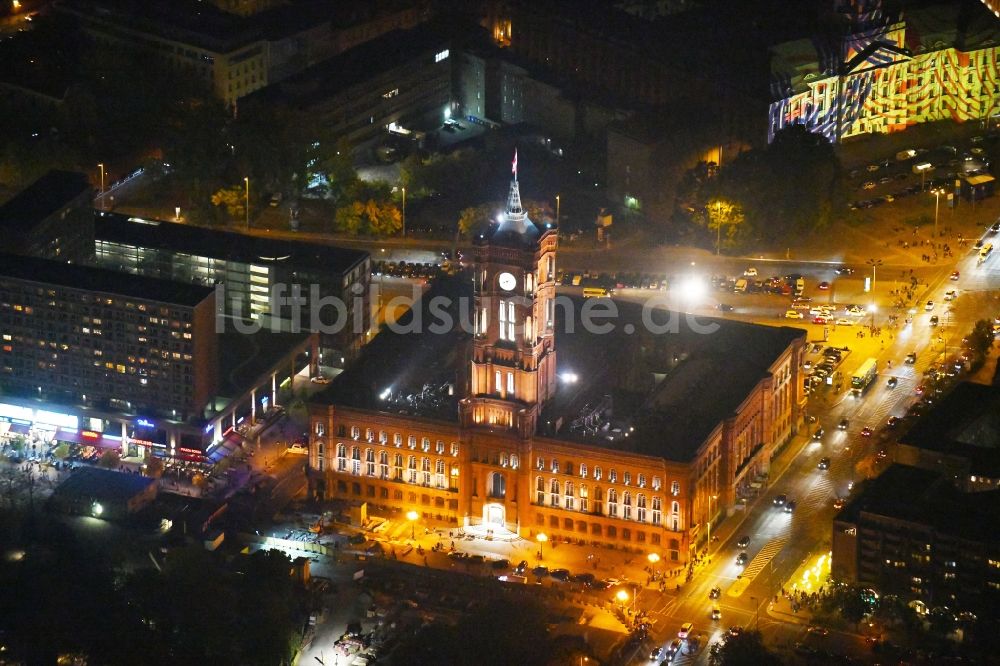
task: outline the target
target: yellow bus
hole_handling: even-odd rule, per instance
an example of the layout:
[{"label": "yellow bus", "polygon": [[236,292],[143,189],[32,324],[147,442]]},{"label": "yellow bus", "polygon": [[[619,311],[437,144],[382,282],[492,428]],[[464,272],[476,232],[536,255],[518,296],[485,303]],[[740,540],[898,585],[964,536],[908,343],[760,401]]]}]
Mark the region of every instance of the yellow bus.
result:
[{"label": "yellow bus", "polygon": [[610,297],[612,293],[610,289],[602,287],[587,287],[583,289],[583,295],[585,298],[598,297]]}]

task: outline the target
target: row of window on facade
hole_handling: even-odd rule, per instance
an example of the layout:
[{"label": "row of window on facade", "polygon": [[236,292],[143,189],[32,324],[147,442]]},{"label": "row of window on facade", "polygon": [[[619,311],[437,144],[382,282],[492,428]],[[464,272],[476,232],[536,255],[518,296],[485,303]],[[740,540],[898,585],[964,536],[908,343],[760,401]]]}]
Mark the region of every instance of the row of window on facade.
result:
[{"label": "row of window on facade", "polygon": [[[404,462],[404,456],[399,453],[393,455],[391,468],[393,473],[390,478],[390,459],[388,451],[380,451],[376,454],[374,449],[365,449],[363,456],[360,447],[352,446],[349,458],[346,445],[337,443],[335,471],[361,476],[363,471],[364,475],[386,480],[391,479],[440,488],[455,487],[455,483],[449,484],[449,477],[455,479],[458,475],[458,468],[456,464],[449,468],[444,459],[433,460],[427,457],[418,458],[414,455],[408,455]],[[318,470],[324,471],[324,456],[323,443],[318,443]]]},{"label": "row of window on facade", "polygon": [[[378,431],[376,441],[376,431],[371,428],[365,428],[364,441],[388,445],[388,434],[385,430]],[[443,456],[446,450],[454,457],[458,457],[459,447],[458,442],[451,442],[448,448],[443,440],[436,440],[433,445],[435,453]],[[420,449],[425,452],[430,452],[432,445],[432,440],[428,437],[423,437],[419,439]],[[315,435],[322,438],[325,434],[326,428],[323,422],[317,421],[314,428]],[[412,434],[407,436],[407,447],[414,451],[418,445],[418,437]],[[361,428],[357,426],[350,426],[350,437],[356,441],[361,439]],[[398,448],[403,446],[404,438],[402,433],[393,433],[393,445]],[[347,437],[346,426],[340,425],[337,429],[337,437]]]},{"label": "row of window on facade", "polygon": [[[629,541],[635,541],[641,544],[647,542],[647,533],[641,530],[633,530],[627,527],[605,526],[599,523],[589,523],[564,517],[560,522],[560,517],[549,515],[547,527],[555,530],[574,531],[581,534],[588,534],[593,537]],[[669,560],[675,561],[679,559],[680,540],[676,539],[669,539],[665,545]],[[661,537],[659,533],[654,532],[649,535],[649,543],[654,546],[661,546]],[[545,516],[541,514],[536,514],[536,525],[542,527],[546,526]]]},{"label": "row of window on facade", "polygon": [[[639,493],[633,498],[631,491],[622,491],[620,503],[618,489],[607,489],[606,516],[613,518],[619,518],[657,525],[662,525],[662,498],[655,496],[649,499],[649,506],[645,494]],[[573,481],[567,481],[561,485],[558,479],[550,479],[547,484],[543,477],[536,477],[536,504],[588,512],[592,511],[590,491],[587,485],[581,484],[578,491]],[[680,502],[672,501],[667,527],[675,531],[680,530]],[[595,487],[594,492],[594,510],[599,510],[604,501],[600,487]]]},{"label": "row of window on facade", "polygon": [[[573,462],[565,462],[561,465],[558,459],[551,459],[548,470],[552,473],[557,474],[561,473],[572,476],[574,468]],[[647,476],[643,473],[638,473],[636,477],[636,486],[640,488],[647,488]],[[671,481],[670,493],[674,496],[679,496],[681,492],[681,486],[680,481]],[[592,477],[596,482],[603,479],[603,471],[600,466],[593,466]],[[607,479],[608,483],[618,483],[618,472],[612,468],[608,470]],[[631,486],[633,480],[631,471],[624,471],[622,477],[622,485]],[[579,478],[587,479],[590,472],[586,464],[580,463],[579,468]],[[658,476],[652,476],[652,489],[658,492],[662,487],[662,479]],[[542,457],[536,457],[536,469],[540,471],[546,470],[546,460]]]}]

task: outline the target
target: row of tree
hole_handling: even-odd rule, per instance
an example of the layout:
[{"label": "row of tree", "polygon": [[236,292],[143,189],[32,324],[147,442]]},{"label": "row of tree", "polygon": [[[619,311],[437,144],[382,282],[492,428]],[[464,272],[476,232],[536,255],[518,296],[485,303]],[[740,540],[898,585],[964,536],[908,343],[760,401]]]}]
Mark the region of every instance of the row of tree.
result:
[{"label": "row of tree", "polygon": [[723,249],[750,249],[756,247],[780,247],[782,242],[824,229],[846,210],[848,193],[845,176],[833,147],[825,137],[811,133],[798,124],[778,132],[770,146],[746,151],[720,170],[704,162],[685,173],[678,188],[679,207],[674,221],[693,225],[702,231],[701,243],[714,245],[718,242]]}]

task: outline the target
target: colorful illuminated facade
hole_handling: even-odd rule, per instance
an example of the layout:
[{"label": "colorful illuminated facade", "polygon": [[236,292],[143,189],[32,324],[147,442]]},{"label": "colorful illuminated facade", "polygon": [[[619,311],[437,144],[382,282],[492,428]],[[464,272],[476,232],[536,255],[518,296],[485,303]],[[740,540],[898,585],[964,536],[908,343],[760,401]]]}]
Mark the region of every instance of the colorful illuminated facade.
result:
[{"label": "colorful illuminated facade", "polygon": [[998,60],[1000,56],[1000,25],[992,15],[972,5],[964,8],[955,3],[918,8],[901,17],[884,14],[879,0],[853,0],[838,7],[839,20],[846,30],[834,38],[801,39],[779,45],[772,50],[772,101],[769,111],[769,141],[779,129],[798,123],[837,142],[860,135],[901,131],[915,124],[950,119],[958,122],[985,121],[998,113]]}]

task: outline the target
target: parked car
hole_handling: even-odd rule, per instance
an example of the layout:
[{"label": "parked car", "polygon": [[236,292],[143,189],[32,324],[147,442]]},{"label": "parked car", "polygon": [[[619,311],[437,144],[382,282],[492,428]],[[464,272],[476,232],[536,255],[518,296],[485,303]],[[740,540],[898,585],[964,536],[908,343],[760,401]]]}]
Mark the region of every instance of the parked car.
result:
[{"label": "parked car", "polygon": [[308,455],[308,448],[298,443],[293,443],[286,449],[287,453],[295,454],[300,455]]}]

